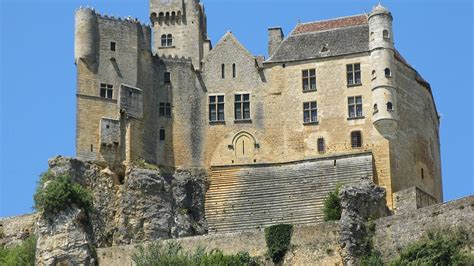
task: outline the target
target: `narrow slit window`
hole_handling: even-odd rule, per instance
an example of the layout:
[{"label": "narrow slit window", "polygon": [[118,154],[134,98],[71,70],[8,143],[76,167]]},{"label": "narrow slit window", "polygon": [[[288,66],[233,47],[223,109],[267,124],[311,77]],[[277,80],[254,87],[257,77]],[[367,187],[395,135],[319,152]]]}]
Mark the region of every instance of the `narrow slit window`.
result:
[{"label": "narrow slit window", "polygon": [[322,138],[318,138],[317,143],[317,149],[319,153],[325,153],[326,150],[325,139],[321,137]]},{"label": "narrow slit window", "polygon": [[235,62],[232,66],[233,78],[236,78],[236,65]]},{"label": "narrow slit window", "polygon": [[224,79],[225,77],[225,64],[222,64],[221,67],[221,78]]}]

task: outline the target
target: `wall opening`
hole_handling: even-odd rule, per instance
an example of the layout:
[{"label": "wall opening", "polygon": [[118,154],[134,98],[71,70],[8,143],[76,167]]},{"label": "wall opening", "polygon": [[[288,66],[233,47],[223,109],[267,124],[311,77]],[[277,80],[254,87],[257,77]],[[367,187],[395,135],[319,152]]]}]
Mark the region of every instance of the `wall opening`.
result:
[{"label": "wall opening", "polygon": [[221,67],[221,78],[224,79],[225,77],[225,64],[222,64]]},{"label": "wall opening", "polygon": [[351,132],[351,147],[354,148],[361,148],[362,146],[362,136],[361,131],[355,131]]}]

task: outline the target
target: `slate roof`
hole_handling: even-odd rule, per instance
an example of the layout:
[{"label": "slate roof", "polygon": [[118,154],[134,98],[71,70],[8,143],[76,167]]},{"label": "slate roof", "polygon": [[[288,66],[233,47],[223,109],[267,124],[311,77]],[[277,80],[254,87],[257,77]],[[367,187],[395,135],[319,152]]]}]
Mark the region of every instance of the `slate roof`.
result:
[{"label": "slate roof", "polygon": [[298,25],[293,31],[280,45],[274,54],[266,61],[267,63],[295,61],[318,58],[336,56],[369,51],[369,28],[365,17],[365,23],[361,23],[361,16],[356,16],[356,20],[344,18],[332,21],[327,21]]}]

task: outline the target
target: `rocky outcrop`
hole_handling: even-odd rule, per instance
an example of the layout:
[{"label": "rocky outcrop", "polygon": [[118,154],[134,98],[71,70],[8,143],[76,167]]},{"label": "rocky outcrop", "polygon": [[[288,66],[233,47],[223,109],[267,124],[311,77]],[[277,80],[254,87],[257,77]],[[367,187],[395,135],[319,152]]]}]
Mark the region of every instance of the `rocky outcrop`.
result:
[{"label": "rocky outcrop", "polygon": [[41,213],[37,223],[38,231],[38,260],[45,264],[67,261],[82,264],[94,264],[93,255],[89,247],[108,247],[114,245],[132,244],[149,241],[196,235],[207,233],[207,225],[204,215],[204,200],[207,187],[206,175],[202,172],[178,171],[169,173],[156,169],[144,169],[131,164],[125,167],[114,167],[86,162],[71,158],[57,157],[49,160],[50,172],[53,176],[69,175],[73,181],[82,185],[90,191],[93,197],[93,210],[88,213],[76,208],[70,208],[52,216],[46,216]]},{"label": "rocky outcrop", "polygon": [[35,232],[35,228],[36,214],[26,214],[21,216],[5,218],[0,218],[0,247],[3,246],[7,247],[16,245],[27,239],[28,237],[33,236]]},{"label": "rocky outcrop", "polygon": [[341,232],[340,240],[341,254],[346,265],[356,265],[359,258],[370,252],[371,246],[370,239],[372,227],[371,229],[367,222],[389,215],[390,212],[386,205],[386,194],[385,189],[375,185],[372,181],[363,181],[354,185],[346,186],[340,190],[339,194],[342,210],[340,222]]},{"label": "rocky outcrop", "polygon": [[40,213],[38,218],[37,225],[36,263],[38,265],[96,265],[96,258],[94,251],[92,235],[86,212],[76,207],[71,207],[56,214],[50,214]]}]

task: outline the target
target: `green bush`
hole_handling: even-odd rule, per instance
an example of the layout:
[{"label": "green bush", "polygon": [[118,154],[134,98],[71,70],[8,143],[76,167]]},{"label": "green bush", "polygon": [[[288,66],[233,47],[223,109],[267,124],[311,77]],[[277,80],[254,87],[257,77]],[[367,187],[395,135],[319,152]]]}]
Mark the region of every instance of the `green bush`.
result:
[{"label": "green bush", "polygon": [[91,210],[93,201],[89,191],[77,183],[72,182],[71,178],[66,175],[55,177],[49,171],[41,176],[34,198],[35,204],[35,209],[39,211],[51,213],[56,213],[69,206],[74,205],[87,211]]},{"label": "green bush", "polygon": [[234,255],[226,255],[218,249],[207,252],[202,248],[198,248],[194,253],[190,253],[183,250],[180,244],[175,242],[170,242],[165,245],[158,243],[152,243],[145,247],[143,246],[138,246],[132,256],[133,261],[139,266],[199,266],[230,265],[234,266],[259,265],[258,261],[250,256],[247,252],[240,252]]},{"label": "green bush", "polygon": [[268,250],[268,254],[272,259],[274,263],[277,263],[284,257],[290,246],[292,233],[293,231],[293,226],[289,224],[281,224],[279,225],[275,225],[265,228],[264,233],[265,231],[265,238]]},{"label": "green bush", "polygon": [[467,245],[466,233],[461,230],[439,230],[441,231],[431,232],[423,239],[410,245],[401,251],[399,259],[395,260],[391,265],[470,265],[474,265],[474,256],[462,249]]},{"label": "green bush", "polygon": [[359,263],[360,266],[379,266],[384,264],[381,258],[381,256],[380,252],[376,251],[371,251],[370,254],[367,255],[362,258],[361,259]]},{"label": "green bush", "polygon": [[7,248],[0,246],[0,265],[10,266],[25,265],[34,265],[35,259],[36,241],[36,237],[30,237],[24,241],[20,244],[16,246]]},{"label": "green bush", "polygon": [[339,197],[338,197],[340,186],[337,186],[335,190],[335,191],[329,193],[327,198],[325,199],[324,204],[323,211],[324,217],[324,221],[340,220],[341,216],[342,210]]}]

